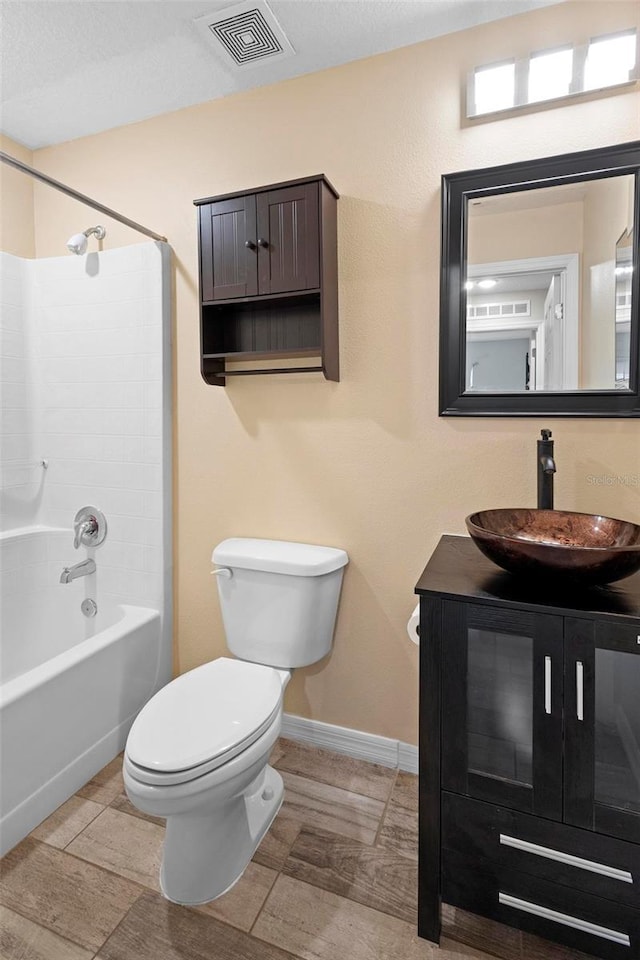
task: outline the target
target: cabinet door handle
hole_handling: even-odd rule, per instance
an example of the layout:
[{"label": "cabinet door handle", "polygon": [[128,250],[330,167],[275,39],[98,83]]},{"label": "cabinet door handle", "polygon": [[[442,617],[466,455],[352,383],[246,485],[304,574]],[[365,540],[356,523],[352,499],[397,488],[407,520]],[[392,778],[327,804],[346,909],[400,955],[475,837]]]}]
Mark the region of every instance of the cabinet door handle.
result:
[{"label": "cabinet door handle", "polygon": [[499,839],[500,844],[538,856],[542,857],[616,880],[633,884],[633,876],[629,871],[585,859],[568,853],[543,846],[512,836],[500,834]]},{"label": "cabinet door handle", "polygon": [[582,661],[576,661],[576,716],[579,721],[584,721],[584,667]]},{"label": "cabinet door handle", "polygon": [[552,678],[552,664],[550,656],[545,656],[544,661],[545,689],[545,710],[546,714],[551,714],[552,710],[552,701],[551,694],[552,688],[551,684]]},{"label": "cabinet door handle", "polygon": [[631,946],[630,938],[627,934],[569,915],[560,912],[528,901],[517,898],[499,891],[498,897],[499,903],[517,910],[538,916],[601,938],[629,947]]},{"label": "cabinet door handle", "polygon": [[259,238],[258,241],[258,246],[262,247],[263,248],[268,248],[269,244],[267,240],[263,238]]},{"label": "cabinet door handle", "polygon": [[245,247],[251,250],[255,250],[257,249],[256,244],[254,241],[250,240],[246,240],[244,246],[245,244]]}]

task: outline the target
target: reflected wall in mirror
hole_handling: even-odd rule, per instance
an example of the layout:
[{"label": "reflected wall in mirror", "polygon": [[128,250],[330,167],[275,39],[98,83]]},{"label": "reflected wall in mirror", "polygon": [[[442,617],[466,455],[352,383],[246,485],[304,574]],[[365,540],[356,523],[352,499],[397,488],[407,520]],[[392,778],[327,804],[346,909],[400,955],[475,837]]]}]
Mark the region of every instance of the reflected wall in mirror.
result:
[{"label": "reflected wall in mirror", "polygon": [[534,415],[551,412],[561,416],[639,416],[638,387],[638,229],[640,144],[634,143],[577,154],[443,176],[443,238],[441,288],[441,415]]},{"label": "reflected wall in mirror", "polygon": [[[623,250],[631,254],[634,232],[633,217],[634,177],[623,176],[478,198],[469,202],[466,267],[467,315],[466,325],[467,391],[606,390],[629,387],[630,311],[630,263],[619,259]],[[626,337],[621,335],[623,320],[617,316],[617,302],[623,303],[629,293]],[[622,237],[627,245],[619,247]]]}]

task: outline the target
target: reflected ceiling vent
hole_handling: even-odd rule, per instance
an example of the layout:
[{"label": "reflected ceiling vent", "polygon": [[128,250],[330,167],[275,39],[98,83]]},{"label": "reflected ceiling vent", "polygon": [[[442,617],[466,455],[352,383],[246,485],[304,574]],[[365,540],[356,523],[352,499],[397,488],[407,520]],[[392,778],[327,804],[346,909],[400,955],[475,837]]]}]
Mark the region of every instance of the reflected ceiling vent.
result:
[{"label": "reflected ceiling vent", "polygon": [[292,56],[295,52],[267,4],[261,0],[247,0],[249,1],[221,9],[212,14],[193,20],[196,27],[209,39],[220,45],[236,66],[249,67],[266,61],[270,62]]}]

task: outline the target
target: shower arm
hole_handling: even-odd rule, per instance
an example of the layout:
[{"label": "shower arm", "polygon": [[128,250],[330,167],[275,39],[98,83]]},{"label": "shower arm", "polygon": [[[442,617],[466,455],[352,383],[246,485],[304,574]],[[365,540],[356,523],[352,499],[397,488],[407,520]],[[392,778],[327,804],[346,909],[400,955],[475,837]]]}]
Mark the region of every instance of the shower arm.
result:
[{"label": "shower arm", "polygon": [[167,242],[167,238],[120,214],[110,208],[37,170],[0,150],[0,160],[8,165],[49,185],[63,193],[85,204],[119,222],[158,241]]}]

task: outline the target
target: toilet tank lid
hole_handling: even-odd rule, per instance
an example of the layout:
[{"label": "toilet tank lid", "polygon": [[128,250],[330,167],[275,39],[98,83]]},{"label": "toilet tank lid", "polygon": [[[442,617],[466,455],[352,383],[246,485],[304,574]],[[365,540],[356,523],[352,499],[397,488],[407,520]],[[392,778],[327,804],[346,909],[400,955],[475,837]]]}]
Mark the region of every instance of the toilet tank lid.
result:
[{"label": "toilet tank lid", "polygon": [[317,576],[326,574],[344,567],[348,562],[348,555],[343,549],[287,541],[245,538],[231,538],[223,541],[214,548],[212,559],[217,565],[299,576]]}]

